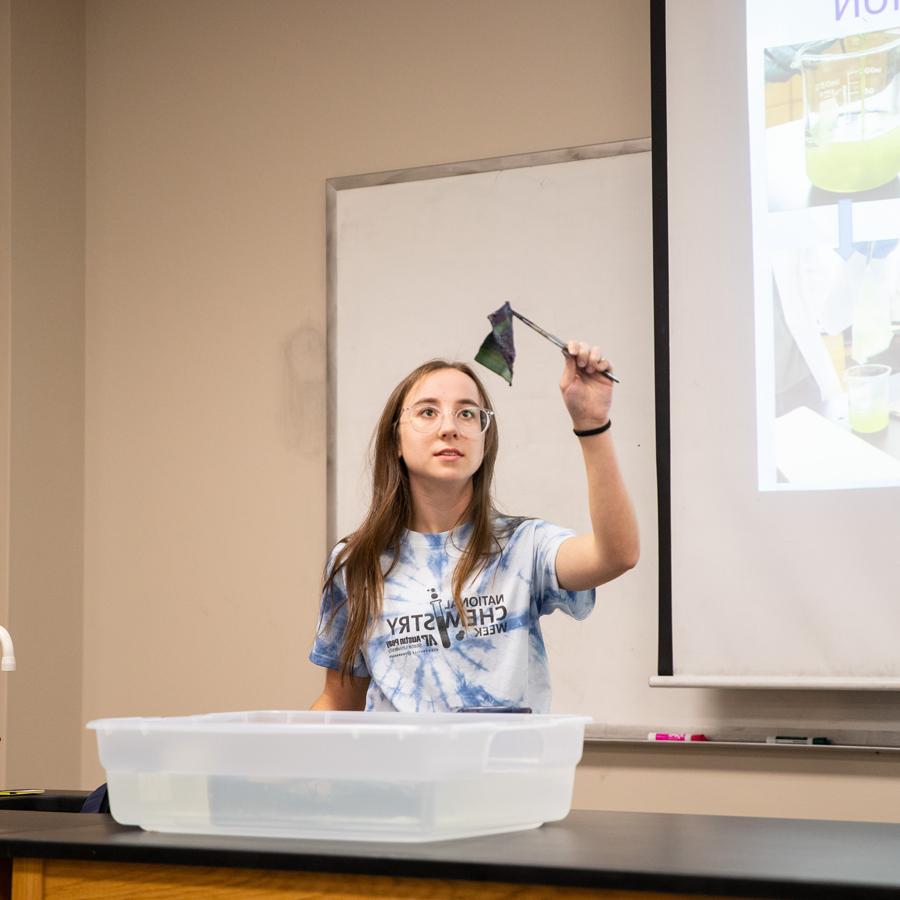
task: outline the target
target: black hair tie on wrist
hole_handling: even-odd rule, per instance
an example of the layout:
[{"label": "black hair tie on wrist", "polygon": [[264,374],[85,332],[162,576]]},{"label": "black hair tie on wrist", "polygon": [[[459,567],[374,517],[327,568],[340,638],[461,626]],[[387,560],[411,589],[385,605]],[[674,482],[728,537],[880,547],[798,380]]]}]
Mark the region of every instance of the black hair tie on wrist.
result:
[{"label": "black hair tie on wrist", "polygon": [[604,425],[591,429],[581,430],[573,429],[573,433],[578,437],[586,437],[600,434],[608,430],[611,426],[611,419],[608,419]]}]

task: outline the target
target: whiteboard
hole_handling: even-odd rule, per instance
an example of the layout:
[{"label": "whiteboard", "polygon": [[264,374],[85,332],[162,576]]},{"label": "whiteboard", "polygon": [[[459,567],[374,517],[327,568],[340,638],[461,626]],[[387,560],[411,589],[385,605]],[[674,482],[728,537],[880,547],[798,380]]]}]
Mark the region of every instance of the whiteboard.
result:
[{"label": "whiteboard", "polygon": [[[789,733],[798,723],[846,742],[897,744],[898,695],[690,688],[664,690],[648,686],[657,668],[658,570],[652,273],[650,141],[640,141],[333,179],[327,184],[328,370],[328,534],[330,542],[354,528],[365,506],[368,475],[365,462],[371,432],[389,391],[411,369],[428,357],[445,356],[470,362],[490,326],[485,316],[507,300],[553,333],[598,342],[621,376],[613,406],[614,437],[624,476],[636,504],[643,550],[638,568],[598,590],[597,607],[587,620],[577,623],[558,613],[544,619],[557,712],[578,712],[593,716],[590,738],[641,739],[652,729],[701,731],[718,740],[759,740],[769,733]],[[508,511],[542,517],[579,530],[588,529],[582,461],[557,389],[561,363],[557,349],[516,323],[517,365],[513,388],[486,370],[482,373],[497,409],[501,438],[496,480],[498,502]]]},{"label": "whiteboard", "polygon": [[369,474],[366,462],[371,435],[388,393],[412,368],[430,357],[467,361],[478,368],[495,405],[501,440],[494,490],[501,510],[547,519],[580,532],[590,530],[583,459],[557,388],[563,364],[559,350],[516,321],[517,361],[512,388],[472,359],[491,326],[485,316],[506,301],[553,333],[598,344],[614,364],[622,384],[616,388],[612,419],[619,460],[637,507],[644,556],[638,568],[599,590],[596,610],[584,623],[557,613],[542,620],[551,666],[555,711],[590,713],[601,728],[613,723],[641,723],[647,714],[635,700],[655,670],[656,532],[651,215],[651,165],[648,140],[329,181],[329,541],[354,529],[367,506]]}]

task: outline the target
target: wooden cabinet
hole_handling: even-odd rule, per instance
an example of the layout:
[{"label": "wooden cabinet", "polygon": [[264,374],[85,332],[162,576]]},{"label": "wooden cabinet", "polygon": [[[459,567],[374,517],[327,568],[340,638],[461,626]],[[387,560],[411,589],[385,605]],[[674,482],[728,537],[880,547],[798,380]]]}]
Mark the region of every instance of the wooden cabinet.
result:
[{"label": "wooden cabinet", "polygon": [[[652,900],[664,895],[641,892],[550,886],[309,872],[75,860],[15,859],[12,866],[12,900],[198,900],[357,900],[476,900],[546,900],[550,898],[603,898],[607,900]],[[667,900],[676,895],[666,894]]]}]

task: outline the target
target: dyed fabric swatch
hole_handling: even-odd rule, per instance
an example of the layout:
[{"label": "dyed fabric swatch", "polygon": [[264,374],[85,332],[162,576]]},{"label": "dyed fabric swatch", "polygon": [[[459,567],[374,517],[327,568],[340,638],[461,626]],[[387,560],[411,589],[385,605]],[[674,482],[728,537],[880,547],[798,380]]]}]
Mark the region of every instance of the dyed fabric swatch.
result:
[{"label": "dyed fabric swatch", "polygon": [[513,314],[510,304],[506,303],[488,316],[492,326],[492,330],[484,340],[475,356],[475,360],[504,379],[511,385],[512,381],[515,352],[513,329]]}]

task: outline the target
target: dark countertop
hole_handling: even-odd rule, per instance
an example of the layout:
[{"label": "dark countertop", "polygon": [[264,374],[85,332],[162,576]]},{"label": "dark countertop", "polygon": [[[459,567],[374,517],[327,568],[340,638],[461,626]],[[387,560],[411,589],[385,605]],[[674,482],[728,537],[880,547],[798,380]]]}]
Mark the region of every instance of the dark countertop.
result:
[{"label": "dark countertop", "polygon": [[791,897],[879,897],[900,892],[900,825],[886,824],[664,814],[573,811],[566,820],[526,832],[421,844],[297,840],[273,838],[160,834],[119,825],[106,814],[0,811],[0,857],[56,858],[330,872],[716,894]]}]

